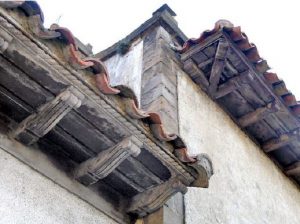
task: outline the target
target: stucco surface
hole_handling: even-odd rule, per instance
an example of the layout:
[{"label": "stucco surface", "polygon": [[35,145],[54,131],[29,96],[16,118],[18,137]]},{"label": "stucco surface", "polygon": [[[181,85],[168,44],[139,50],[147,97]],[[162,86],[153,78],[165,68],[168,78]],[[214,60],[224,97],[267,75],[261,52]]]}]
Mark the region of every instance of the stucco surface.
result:
[{"label": "stucco surface", "polygon": [[0,224],[23,224],[32,223],[37,224],[41,223],[46,224],[68,224],[83,223],[88,224],[92,223],[103,224],[116,224],[113,220],[106,216],[98,210],[48,179],[4,151],[0,147]]},{"label": "stucco surface", "polygon": [[188,192],[185,196],[186,220],[187,224],[225,223],[236,224],[296,224],[300,223],[300,191],[246,135],[232,121],[225,113],[194,84],[186,74],[179,72],[178,81],[179,116],[180,120],[180,133],[189,146],[190,153],[194,154],[202,152],[209,154],[213,162],[215,174],[210,181],[210,185],[208,189],[189,188]]},{"label": "stucco surface", "polygon": [[108,59],[104,62],[107,67],[110,79],[110,83],[112,86],[119,85],[125,85],[131,88],[135,93],[139,101],[141,97],[141,76],[142,72],[143,52],[143,40],[137,40],[136,42],[131,44],[129,51],[125,55],[117,54]]}]

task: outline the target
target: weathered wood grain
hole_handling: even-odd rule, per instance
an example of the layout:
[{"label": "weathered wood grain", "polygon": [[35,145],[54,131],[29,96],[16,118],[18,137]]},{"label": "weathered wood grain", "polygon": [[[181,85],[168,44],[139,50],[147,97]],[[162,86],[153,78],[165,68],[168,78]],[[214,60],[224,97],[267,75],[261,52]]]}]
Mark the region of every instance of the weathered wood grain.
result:
[{"label": "weathered wood grain", "polygon": [[239,123],[241,127],[245,127],[258,121],[269,115],[271,113],[277,112],[279,109],[277,104],[275,103],[277,102],[274,102],[270,103],[264,107],[261,107],[252,112],[249,113],[243,116],[238,119],[238,123]]},{"label": "weathered wood grain", "polygon": [[299,176],[300,174],[300,161],[299,161],[295,163],[285,169],[286,174],[290,176]]},{"label": "weathered wood grain", "polygon": [[49,132],[64,116],[74,108],[79,107],[84,97],[79,91],[73,88],[69,88],[56,97],[56,98],[45,104],[40,107],[36,113],[32,114],[22,121],[17,128],[10,133],[11,137],[13,137],[17,139],[23,143],[29,145],[35,142]]},{"label": "weathered wood grain", "polygon": [[299,130],[295,130],[295,131],[288,133],[280,135],[278,138],[275,138],[268,141],[263,144],[262,145],[263,150],[266,152],[270,152],[278,149],[286,145],[299,140],[300,136],[299,135]]},{"label": "weathered wood grain", "polygon": [[130,156],[136,156],[140,153],[140,149],[142,144],[139,140],[132,136],[127,138],[126,138],[118,144],[106,150],[101,152],[95,157],[91,158],[84,162],[79,165],[75,172],[75,178],[85,185],[89,185],[93,184],[99,180],[104,178],[117,168],[122,162]]},{"label": "weathered wood grain", "polygon": [[219,42],[216,53],[214,61],[212,67],[209,79],[209,86],[208,91],[210,95],[212,95],[216,92],[221,75],[225,65],[225,60],[228,48],[228,44],[227,43],[224,39],[220,39]]}]

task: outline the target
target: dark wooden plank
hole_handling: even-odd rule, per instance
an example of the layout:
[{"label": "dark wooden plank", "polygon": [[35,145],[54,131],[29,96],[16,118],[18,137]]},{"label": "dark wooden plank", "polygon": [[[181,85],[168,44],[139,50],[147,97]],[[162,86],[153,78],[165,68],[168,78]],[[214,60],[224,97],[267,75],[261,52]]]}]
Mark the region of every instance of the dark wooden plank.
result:
[{"label": "dark wooden plank", "polygon": [[210,95],[212,95],[216,92],[221,75],[225,65],[225,60],[228,48],[228,46],[227,42],[224,41],[226,40],[220,39],[219,42],[216,53],[214,61],[212,67],[209,79],[209,90]]},{"label": "dark wooden plank", "polygon": [[263,120],[260,122],[258,122],[251,125],[245,128],[245,129],[250,136],[253,136],[254,139],[261,144],[264,142],[276,137],[277,137],[277,133]]},{"label": "dark wooden plank", "polygon": [[104,134],[102,133],[98,130],[91,124],[75,111],[72,111],[64,117],[59,123],[58,125],[68,133],[73,136],[80,142],[91,150],[96,153],[100,152],[114,145],[114,142]]},{"label": "dark wooden plank", "polygon": [[298,159],[296,155],[294,154],[289,145],[285,145],[287,146],[284,146],[279,149],[269,152],[268,155],[269,155],[275,159],[280,165],[281,167],[285,167],[290,165],[298,161]]},{"label": "dark wooden plank", "polygon": [[265,120],[264,121],[279,135],[286,133],[295,129],[291,129],[284,124],[280,118],[279,120],[280,115],[279,117],[278,113],[279,112],[271,114],[263,119]]},{"label": "dark wooden plank", "polygon": [[53,142],[58,145],[68,154],[71,159],[78,163],[80,163],[95,155],[95,152],[92,151],[87,148],[79,142],[73,137],[62,129],[60,127],[56,126],[56,127],[46,135],[43,137],[45,138],[52,142]]},{"label": "dark wooden plank", "polygon": [[201,51],[209,58],[215,57],[214,56],[216,52],[217,46],[217,42],[215,42],[213,43],[209,46],[208,46]]},{"label": "dark wooden plank", "polygon": [[231,93],[236,90],[237,90],[238,87],[235,83],[231,82],[226,82],[228,83],[221,84],[218,88],[218,89],[214,95],[213,94],[214,99],[218,99],[223,97]]},{"label": "dark wooden plank", "polygon": [[24,102],[6,89],[0,85],[0,108],[1,112],[10,118],[19,123],[20,122],[27,117],[34,111],[31,107],[31,106]]},{"label": "dark wooden plank", "polygon": [[108,115],[106,111],[103,111],[99,109],[100,108],[95,109],[92,102],[88,100],[85,100],[81,106],[81,107],[76,110],[80,113],[81,117],[82,116],[91,124],[103,133],[111,138],[115,143],[120,142],[123,138],[127,136],[126,130],[123,129],[113,117]]},{"label": "dark wooden plank", "polygon": [[245,71],[248,70],[247,66],[244,64],[234,52],[231,48],[229,48],[227,56],[227,58],[237,71],[240,73]]},{"label": "dark wooden plank", "polygon": [[193,55],[192,56],[191,58],[197,63],[195,64],[199,64],[207,60],[209,58],[202,52],[200,51],[198,52]]},{"label": "dark wooden plank", "polygon": [[225,65],[224,72],[226,71],[228,77],[232,77],[240,73],[237,71],[237,70],[231,63],[227,58],[225,61]]},{"label": "dark wooden plank", "polygon": [[[120,178],[120,175],[116,175],[116,172],[118,171],[114,171],[108,176],[101,180],[102,183],[102,181],[105,183],[110,186],[118,192],[123,196],[127,198],[130,198],[139,193],[140,192],[131,186],[134,186]],[[141,191],[142,193],[142,190]]]},{"label": "dark wooden plank", "polygon": [[300,137],[299,134],[299,130],[295,130],[295,131],[287,133],[281,135],[277,138],[274,138],[262,144],[262,147],[265,152],[269,152],[275,150],[276,150],[295,141],[298,141]]},{"label": "dark wooden plank", "polygon": [[290,176],[296,176],[294,175],[300,176],[300,161],[298,161],[286,168],[285,169],[286,174]]},{"label": "dark wooden plank", "polygon": [[236,91],[234,91],[226,95],[226,97],[221,98],[217,99],[217,103],[218,101],[222,106],[226,108],[226,109],[233,117],[237,118],[243,116],[243,115],[253,111],[253,110],[252,106],[248,104],[248,102]]},{"label": "dark wooden plank", "polygon": [[243,87],[238,90],[240,93],[254,109],[261,107],[264,105],[265,105],[265,103],[257,94],[253,89],[251,86],[247,85],[243,85]]},{"label": "dark wooden plank", "polygon": [[142,149],[140,154],[135,158],[137,160],[142,164],[154,174],[162,180],[164,181],[168,180],[171,176],[171,174],[169,170],[164,166],[160,160],[153,156],[150,152],[145,149]]},{"label": "dark wooden plank", "polygon": [[184,61],[191,57],[194,54],[200,51],[201,51],[208,46],[216,42],[218,42],[219,37],[223,34],[220,32],[209,37],[200,44],[198,44],[192,47],[187,51],[181,55],[181,60]]},{"label": "dark wooden plank", "polygon": [[238,122],[241,127],[245,127],[257,122],[261,120],[265,117],[269,115],[270,113],[274,113],[278,111],[278,105],[275,103],[277,102],[274,102],[270,103],[264,107],[261,107],[251,112],[244,115],[238,119]]},{"label": "dark wooden plank", "polygon": [[202,62],[197,64],[198,68],[201,69],[202,69],[206,66],[213,63],[214,62],[214,58],[210,58]]},{"label": "dark wooden plank", "polygon": [[28,104],[34,108],[36,108],[55,97],[50,93],[31,79],[24,73],[16,67],[10,62],[1,56],[0,57],[0,85],[3,85],[7,89],[12,92],[21,99]]},{"label": "dark wooden plank", "polygon": [[198,83],[202,89],[206,90],[208,88],[209,84],[209,83],[205,75],[197,66],[192,59],[188,59],[188,60],[184,62],[184,66],[183,67],[185,71],[189,74],[192,80],[197,81],[197,85]]},{"label": "dark wooden plank", "polygon": [[34,60],[37,59],[30,54],[31,53],[25,52],[27,50],[20,46],[18,46],[19,48],[4,52],[5,56],[9,58],[10,61],[31,78],[42,86],[56,95],[60,93],[63,89],[67,88],[67,83],[66,83],[62,80],[60,80],[51,74],[52,72],[50,67],[44,61],[40,60]]},{"label": "dark wooden plank", "polygon": [[129,157],[127,160],[123,161],[123,162],[118,168],[119,171],[125,176],[133,181],[140,186],[145,189],[147,189],[155,185],[160,184],[163,182],[147,168],[141,163],[137,160],[134,159],[136,158]]}]

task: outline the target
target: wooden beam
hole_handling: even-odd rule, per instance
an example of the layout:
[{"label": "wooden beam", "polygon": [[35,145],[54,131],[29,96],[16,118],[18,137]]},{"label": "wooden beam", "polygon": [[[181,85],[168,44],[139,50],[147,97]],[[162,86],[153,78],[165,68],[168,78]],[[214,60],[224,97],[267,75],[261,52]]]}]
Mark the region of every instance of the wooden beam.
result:
[{"label": "wooden beam", "polygon": [[295,163],[285,169],[285,173],[290,176],[300,176],[300,161],[299,161]]},{"label": "wooden beam", "polygon": [[231,78],[225,83],[219,86],[217,90],[213,95],[214,100],[215,99],[218,99],[225,96],[230,93],[238,89],[243,87],[245,85],[249,85],[249,81],[250,83],[253,79],[251,74],[249,71],[249,70]]},{"label": "wooden beam", "polygon": [[160,185],[154,187],[145,191],[142,193],[138,194],[131,199],[129,206],[127,210],[128,213],[138,215],[136,216],[142,217],[146,216],[146,215],[155,211],[162,207],[165,202],[172,196],[178,192],[186,193],[187,189],[185,185],[181,183],[181,181],[175,178],[173,178]]},{"label": "wooden beam", "polygon": [[269,114],[277,112],[279,109],[277,104],[275,100],[274,102],[268,104],[264,107],[259,108],[254,111],[247,114],[241,117],[237,120],[240,126],[242,127],[246,127],[252,124],[257,122],[257,121],[261,120],[269,115]]},{"label": "wooden beam", "polygon": [[288,133],[286,133],[281,135],[277,138],[272,139],[262,144],[262,147],[265,152],[270,152],[278,149],[282,147],[298,140],[299,138],[299,129],[296,130],[292,132]]},{"label": "wooden beam", "polygon": [[237,75],[239,73],[235,67],[231,64],[229,60],[226,59],[225,62],[225,66],[232,75]]},{"label": "wooden beam", "polygon": [[184,62],[184,66],[183,67],[185,71],[189,74],[193,81],[197,82],[203,90],[207,90],[209,83],[205,75],[197,66],[191,58],[190,58]]},{"label": "wooden beam", "polygon": [[184,61],[191,57],[193,55],[203,50],[207,47],[211,45],[217,41],[217,39],[218,39],[223,36],[222,32],[217,32],[219,33],[214,34],[206,39],[200,44],[197,44],[188,49],[185,53],[181,54],[181,60]]},{"label": "wooden beam", "polygon": [[210,58],[206,60],[205,61],[200,63],[199,65],[198,63],[198,68],[202,69],[202,68],[211,63],[214,61],[214,58]]},{"label": "wooden beam", "polygon": [[218,45],[216,52],[215,58],[213,63],[209,80],[209,88],[208,90],[210,95],[212,95],[216,92],[221,75],[225,65],[225,60],[228,49],[228,44],[224,39],[220,39]]},{"label": "wooden beam", "polygon": [[140,148],[142,147],[142,143],[138,139],[133,136],[130,136],[121,141],[120,143],[106,150],[101,152],[96,156],[85,161],[78,166],[74,173],[76,179],[85,185],[90,185],[95,183],[99,180],[104,178],[112,172],[126,159],[130,156],[138,156],[140,152]]},{"label": "wooden beam", "polygon": [[85,96],[71,86],[57,96],[51,101],[41,106],[37,111],[37,112],[32,114],[22,121],[15,130],[13,130],[10,134],[11,137],[15,138],[25,144],[28,145],[32,144],[45,135],[69,112],[74,108],[80,107],[81,103]]},{"label": "wooden beam", "polygon": [[213,98],[216,99],[222,98],[223,97],[238,89],[239,87],[240,86],[235,84],[237,83],[233,82],[228,82],[226,83],[225,83],[219,86],[218,90],[213,94]]}]

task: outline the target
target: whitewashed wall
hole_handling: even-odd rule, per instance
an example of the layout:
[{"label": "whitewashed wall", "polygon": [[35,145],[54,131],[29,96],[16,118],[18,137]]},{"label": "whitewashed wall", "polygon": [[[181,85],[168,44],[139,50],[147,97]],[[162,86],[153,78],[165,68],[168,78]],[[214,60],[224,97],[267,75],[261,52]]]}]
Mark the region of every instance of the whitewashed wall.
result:
[{"label": "whitewashed wall", "polygon": [[110,81],[112,86],[119,85],[125,85],[131,88],[135,93],[140,103],[141,95],[141,77],[142,73],[143,53],[143,40],[137,40],[136,42],[131,44],[130,50],[124,55],[116,54],[104,62],[107,67],[109,73]]},{"label": "whitewashed wall", "polygon": [[39,224],[49,224],[113,224],[117,223],[98,210],[93,207],[89,204],[83,201],[76,196],[58,185],[9,154],[0,148],[0,224]]},{"label": "whitewashed wall", "polygon": [[197,153],[204,152],[209,154],[212,159],[214,165],[215,173],[210,182],[210,187],[206,189],[189,188],[188,192],[185,197],[186,219],[186,224],[215,224],[219,223],[230,224],[300,224],[300,191],[246,135],[236,126],[225,112],[224,112],[195,85],[185,73],[179,71],[178,84],[179,116],[180,120],[180,133],[188,145],[191,153]]}]

